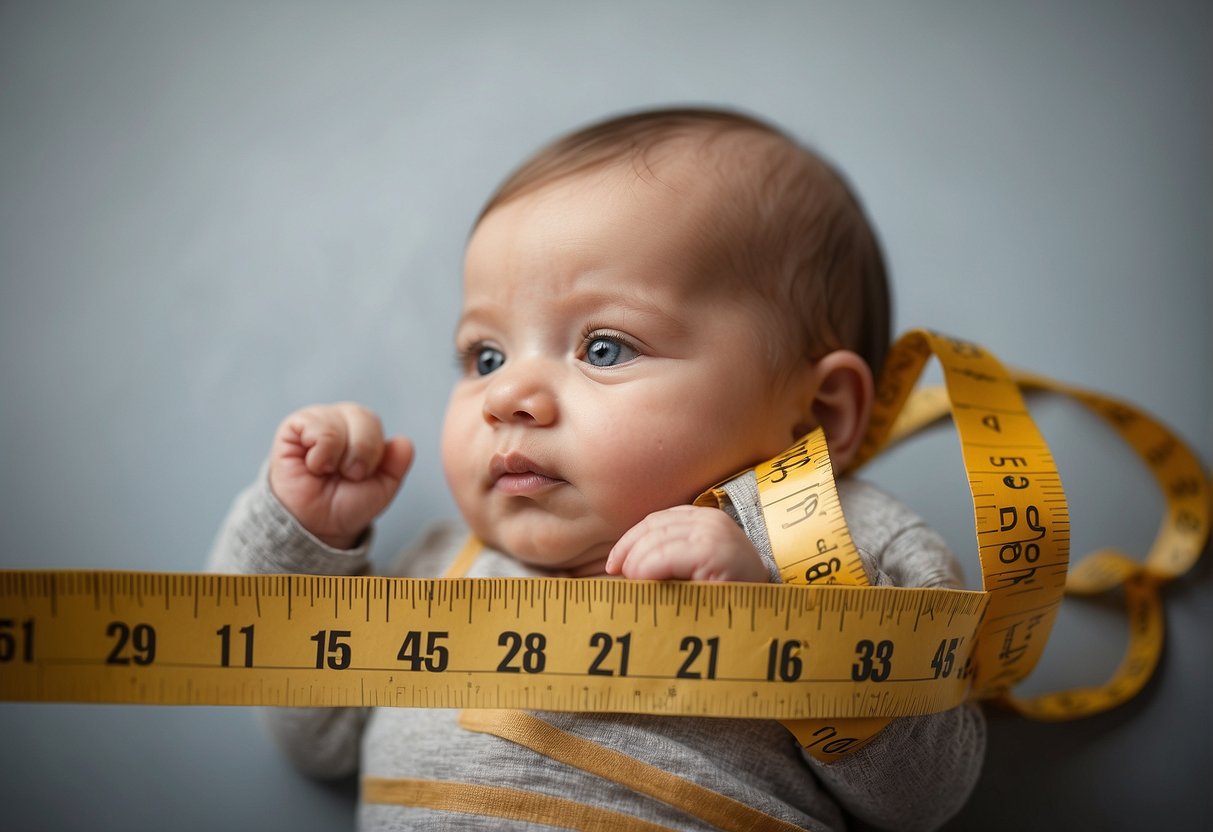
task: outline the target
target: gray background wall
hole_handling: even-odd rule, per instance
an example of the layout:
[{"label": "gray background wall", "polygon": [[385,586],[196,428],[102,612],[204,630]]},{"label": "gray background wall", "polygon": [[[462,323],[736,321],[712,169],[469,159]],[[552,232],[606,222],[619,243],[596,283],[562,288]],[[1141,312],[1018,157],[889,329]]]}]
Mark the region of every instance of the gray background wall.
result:
[{"label": "gray background wall", "polygon": [[[772,118],[828,152],[851,176],[882,232],[897,287],[897,329],[923,324],[983,342],[1008,362],[1121,395],[1155,411],[1211,459],[1211,6],[1197,2],[850,3],[732,2],[256,3],[0,2],[0,566],[197,570],[231,496],[256,473],[278,419],[301,403],[354,397],[379,410],[389,428],[415,437],[421,453],[403,497],[382,521],[379,556],[385,559],[431,517],[454,514],[440,484],[436,435],[453,370],[448,339],[457,307],[461,244],[482,199],[511,166],[552,134],[617,110],[687,101],[738,106]],[[288,771],[243,710],[0,704],[0,824],[10,829],[339,829],[351,826],[351,785],[317,786]],[[1207,561],[1167,592],[1168,648],[1157,678],[1130,706],[1079,723],[1039,725],[992,712],[989,761],[975,797],[950,829],[1210,829],[1210,570]],[[1110,544],[1145,551],[1161,505],[1146,474],[1101,425],[1067,403],[1043,399],[1037,408],[1071,494],[1075,553]],[[928,516],[963,554],[975,586],[971,514],[953,434],[942,429],[883,459],[870,474]],[[1124,634],[1115,603],[1067,607],[1031,690],[1090,683],[1115,666]]]}]

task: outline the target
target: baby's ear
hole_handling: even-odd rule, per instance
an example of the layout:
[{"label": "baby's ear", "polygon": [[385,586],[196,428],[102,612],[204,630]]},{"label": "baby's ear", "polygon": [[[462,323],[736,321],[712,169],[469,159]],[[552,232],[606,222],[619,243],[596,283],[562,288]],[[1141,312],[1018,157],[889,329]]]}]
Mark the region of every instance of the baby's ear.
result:
[{"label": "baby's ear", "polygon": [[857,452],[866,430],[874,399],[874,381],[870,366],[856,353],[844,349],[827,354],[815,363],[814,368],[817,384],[811,408],[815,422],[823,428],[835,472],[843,472]]}]

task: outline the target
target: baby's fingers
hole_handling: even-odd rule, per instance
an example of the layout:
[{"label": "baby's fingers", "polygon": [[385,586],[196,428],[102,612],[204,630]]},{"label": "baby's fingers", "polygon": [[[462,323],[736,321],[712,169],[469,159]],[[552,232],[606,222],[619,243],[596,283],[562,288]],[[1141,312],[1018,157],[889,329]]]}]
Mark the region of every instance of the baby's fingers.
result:
[{"label": "baby's fingers", "polygon": [[378,471],[378,476],[393,484],[393,491],[404,477],[412,463],[414,452],[413,443],[406,438],[397,436],[385,442]]},{"label": "baby's fingers", "polygon": [[334,406],[343,418],[345,430],[345,439],[344,448],[337,465],[342,476],[353,481],[361,481],[378,469],[384,453],[385,445],[382,425],[377,415],[363,407],[355,404],[341,404]]},{"label": "baby's fingers", "polygon": [[768,578],[761,557],[740,528],[724,513],[715,509],[681,506],[654,513],[624,534],[609,554],[605,570],[609,574],[619,574],[632,579],[655,579],[764,581]]},{"label": "baby's fingers", "polygon": [[300,461],[309,474],[320,478],[339,472],[348,479],[360,480],[377,467],[383,453],[382,428],[377,416],[365,408],[350,402],[332,405],[317,405],[304,408],[288,416],[279,429],[275,444],[275,456],[283,459]]},{"label": "baby's fingers", "polygon": [[607,574],[619,574],[632,579],[687,579],[695,568],[697,557],[687,546],[692,524],[687,510],[691,507],[678,507],[651,514],[623,535],[610,552],[605,568]]}]

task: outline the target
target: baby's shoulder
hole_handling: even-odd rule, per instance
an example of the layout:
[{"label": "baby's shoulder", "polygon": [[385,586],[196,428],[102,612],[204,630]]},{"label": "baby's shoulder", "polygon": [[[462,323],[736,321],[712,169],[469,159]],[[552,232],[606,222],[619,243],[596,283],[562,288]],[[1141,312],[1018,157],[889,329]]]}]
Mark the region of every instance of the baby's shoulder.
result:
[{"label": "baby's shoulder", "polygon": [[963,586],[963,573],[957,560],[941,536],[927,525],[924,519],[897,499],[868,482],[847,476],[838,482],[838,492],[843,513],[855,545],[879,570],[887,574],[892,583],[901,586]]},{"label": "baby's shoulder", "polygon": [[895,532],[900,529],[913,526],[925,525],[925,521],[915,512],[899,500],[868,481],[848,476],[837,480],[837,488],[842,509],[849,524],[869,525]]}]

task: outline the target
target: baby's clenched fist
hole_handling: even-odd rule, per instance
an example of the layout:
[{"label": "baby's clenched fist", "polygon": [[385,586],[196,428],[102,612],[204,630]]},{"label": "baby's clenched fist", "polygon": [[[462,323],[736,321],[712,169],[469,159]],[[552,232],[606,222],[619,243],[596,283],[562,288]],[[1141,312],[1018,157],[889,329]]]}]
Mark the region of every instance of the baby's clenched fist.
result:
[{"label": "baby's clenched fist", "polygon": [[289,415],[277,428],[270,457],[269,482],[273,494],[306,530],[328,545],[342,550],[352,547],[374,519],[391,503],[413,459],[413,444],[403,436],[386,439],[378,416],[359,404],[347,403],[308,406]]}]

